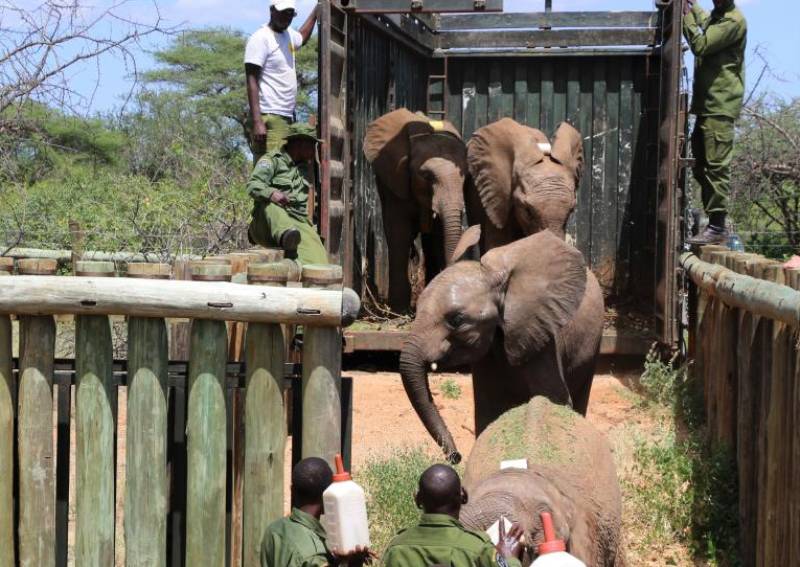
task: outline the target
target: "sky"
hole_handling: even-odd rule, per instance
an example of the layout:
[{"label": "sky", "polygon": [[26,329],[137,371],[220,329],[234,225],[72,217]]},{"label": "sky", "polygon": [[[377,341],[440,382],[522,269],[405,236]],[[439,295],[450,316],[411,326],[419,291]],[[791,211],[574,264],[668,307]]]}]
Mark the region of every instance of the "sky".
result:
[{"label": "sky", "polygon": [[[760,83],[762,89],[769,89],[785,97],[800,96],[800,33],[796,30],[800,17],[800,0],[737,0],[738,4],[747,17],[749,29],[748,64],[748,87],[752,87],[763,68],[762,58],[768,61],[774,76],[765,76]],[[269,0],[157,0],[159,13],[168,25],[179,25],[186,28],[225,26],[240,30],[249,34],[265,22],[268,16]],[[134,83],[130,74],[110,60],[104,60],[100,66],[87,67],[72,75],[72,86],[79,92],[94,93],[91,112],[108,112],[119,108]],[[654,9],[653,0],[553,0],[553,10],[558,11],[586,10],[591,11],[645,11]],[[504,0],[505,12],[544,11],[544,0]],[[156,12],[152,0],[130,0],[128,7],[140,20],[155,16]],[[315,4],[316,0],[298,0],[298,16],[294,25],[299,27]],[[140,70],[153,67],[153,60],[145,50],[136,55]],[[152,49],[170,40],[163,37],[147,44],[145,49]],[[712,0],[696,0],[709,10],[714,6]],[[110,0],[95,0],[95,6],[101,7]],[[98,74],[100,78],[99,88],[95,91]],[[25,3],[35,4],[33,0],[20,0]]]}]

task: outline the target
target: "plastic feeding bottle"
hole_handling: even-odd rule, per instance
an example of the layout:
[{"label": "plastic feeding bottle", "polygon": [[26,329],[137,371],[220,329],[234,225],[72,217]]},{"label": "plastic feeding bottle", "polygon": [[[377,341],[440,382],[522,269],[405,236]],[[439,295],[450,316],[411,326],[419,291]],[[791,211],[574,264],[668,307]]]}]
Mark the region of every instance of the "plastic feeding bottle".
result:
[{"label": "plastic feeding bottle", "polygon": [[341,455],[335,455],[336,472],[333,476],[333,482],[323,493],[324,514],[322,518],[323,526],[326,530],[328,546],[333,551],[340,555],[344,555],[354,551],[356,547],[368,548],[370,544],[367,517],[365,493],[361,487],[351,479],[350,474],[344,470]]},{"label": "plastic feeding bottle", "polygon": [[532,563],[531,567],[586,567],[585,563],[574,557],[566,552],[566,546],[564,541],[556,538],[551,515],[547,512],[542,512],[541,515],[545,541],[538,546],[538,558]]}]

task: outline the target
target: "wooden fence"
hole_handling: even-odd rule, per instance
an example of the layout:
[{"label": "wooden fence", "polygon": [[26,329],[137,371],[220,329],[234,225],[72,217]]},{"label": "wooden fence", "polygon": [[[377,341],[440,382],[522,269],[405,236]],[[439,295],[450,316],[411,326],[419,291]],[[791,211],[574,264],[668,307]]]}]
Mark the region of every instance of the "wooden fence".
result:
[{"label": "wooden fence", "polygon": [[800,367],[798,341],[800,320],[800,270],[783,268],[782,264],[753,254],[731,252],[722,247],[705,246],[699,258],[689,253],[682,255],[681,262],[693,285],[690,313],[690,353],[695,362],[695,370],[704,382],[707,419],[713,440],[735,450],[738,467],[740,540],[743,565],[762,567],[800,565],[800,434],[796,428],[800,428]]},{"label": "wooden fence", "polygon": [[[285,362],[296,324],[304,327],[301,388],[294,388],[295,417],[308,416],[294,436],[293,457],[320,456],[330,461],[342,449],[341,328],[353,322],[361,305],[353,291],[341,288],[341,269],[335,266],[303,266],[303,287],[287,287],[287,279],[301,271],[293,261],[251,264],[246,272],[250,285],[231,283],[231,264],[225,261],[196,262],[190,266],[193,281],[170,280],[170,266],[154,264],[128,264],[127,277],[116,277],[113,262],[75,262],[76,277],[56,276],[55,260],[21,259],[15,268],[10,258],[0,260],[0,314],[0,565],[66,566],[68,531],[74,530],[73,560],[76,565],[127,566],[192,565],[258,565],[259,540],[266,525],[284,512],[284,457],[287,434]],[[166,318],[190,319],[188,363],[170,361],[171,332]],[[56,360],[57,327],[55,315],[75,315],[74,360]],[[111,315],[125,315],[127,320],[127,360],[113,360]],[[118,386],[126,386],[125,479],[118,466]],[[231,392],[237,391],[245,436],[231,457],[231,424],[237,408]],[[243,364],[229,361],[229,344],[243,336]],[[124,534],[115,533],[118,500],[122,501]],[[232,501],[232,482],[240,481],[239,508]],[[70,425],[75,429],[74,454],[70,450]],[[70,464],[75,469],[75,486],[70,490]],[[69,527],[70,506],[74,506],[75,520]],[[124,494],[114,494],[124,484]]]}]

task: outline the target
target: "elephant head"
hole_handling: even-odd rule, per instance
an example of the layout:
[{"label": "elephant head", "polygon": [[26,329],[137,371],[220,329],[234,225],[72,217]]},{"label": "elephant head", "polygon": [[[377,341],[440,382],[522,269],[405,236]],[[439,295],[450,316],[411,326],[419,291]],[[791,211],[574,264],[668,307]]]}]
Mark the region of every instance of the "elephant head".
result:
[{"label": "elephant head", "polygon": [[560,123],[551,143],[541,131],[524,126],[509,118],[505,118],[477,130],[468,145],[468,164],[484,208],[489,219],[497,228],[504,229],[513,215],[523,233],[528,235],[547,229],[564,239],[567,221],[576,205],[576,188],[583,166],[582,140],[579,132],[567,123]]},{"label": "elephant head", "polygon": [[[554,337],[573,318],[581,303],[586,289],[587,273],[581,253],[548,230],[489,251],[480,261],[459,261],[442,272],[425,288],[418,301],[416,318],[401,354],[400,369],[407,395],[424,425],[452,462],[460,459],[451,434],[432,400],[427,373],[428,365],[435,363],[443,368],[473,363],[485,356],[498,338],[507,360],[513,366],[521,365],[554,343]],[[470,227],[457,248],[461,254],[479,237],[480,227]]]},{"label": "elephant head", "polygon": [[441,219],[444,234],[445,254],[449,261],[462,232],[462,214],[465,208],[463,189],[467,172],[466,157],[466,148],[457,130],[449,122],[428,120],[424,115],[412,113],[406,109],[398,109],[383,116],[369,124],[364,142],[364,154],[371,163],[380,182],[399,199],[416,199],[423,211],[431,211]]}]

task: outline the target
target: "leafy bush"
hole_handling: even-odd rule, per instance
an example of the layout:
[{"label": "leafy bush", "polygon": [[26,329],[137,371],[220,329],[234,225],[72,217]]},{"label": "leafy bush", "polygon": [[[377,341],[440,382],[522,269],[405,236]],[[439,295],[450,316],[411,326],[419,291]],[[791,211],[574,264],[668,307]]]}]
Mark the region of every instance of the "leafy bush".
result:
[{"label": "leafy bush", "polygon": [[460,398],[462,394],[462,390],[458,383],[454,379],[448,378],[443,381],[439,386],[439,390],[444,398],[452,400],[456,400]]}]

